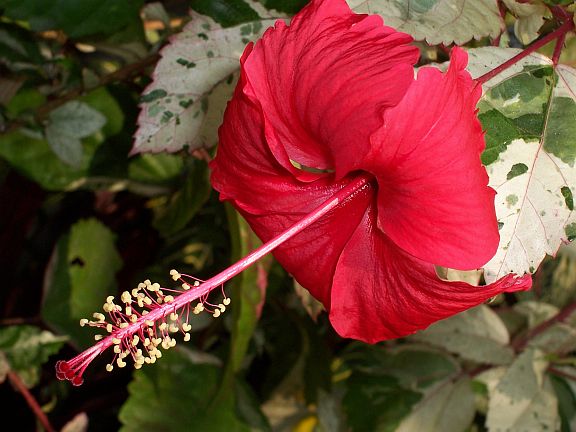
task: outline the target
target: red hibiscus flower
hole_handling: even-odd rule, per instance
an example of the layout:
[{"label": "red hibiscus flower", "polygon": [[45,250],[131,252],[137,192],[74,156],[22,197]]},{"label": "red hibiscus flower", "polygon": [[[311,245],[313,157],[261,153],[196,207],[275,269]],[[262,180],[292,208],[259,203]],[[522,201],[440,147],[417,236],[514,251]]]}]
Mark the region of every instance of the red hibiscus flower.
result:
[{"label": "red hibiscus flower", "polygon": [[492,257],[498,247],[499,237],[494,205],[494,191],[488,187],[488,176],[479,159],[485,144],[475,108],[482,91],[465,70],[467,53],[454,47],[447,73],[426,66],[420,69],[416,79],[412,68],[420,55],[410,36],[383,25],[381,17],[354,14],[343,0],[314,0],[295,17],[289,26],[279,20],[255,45],[248,46],[243,56],[240,81],[226,111],[217,154],[211,165],[213,186],[240,211],[263,242],[275,237],[352,182],[359,185],[340,206],[275,250],[275,258],[326,307],[335,330],[342,336],[373,342],[408,335],[435,322],[476,305],[501,292],[530,288],[531,277],[510,275],[490,285],[478,287],[463,283],[440,280],[434,265],[460,269],[478,269]]}]

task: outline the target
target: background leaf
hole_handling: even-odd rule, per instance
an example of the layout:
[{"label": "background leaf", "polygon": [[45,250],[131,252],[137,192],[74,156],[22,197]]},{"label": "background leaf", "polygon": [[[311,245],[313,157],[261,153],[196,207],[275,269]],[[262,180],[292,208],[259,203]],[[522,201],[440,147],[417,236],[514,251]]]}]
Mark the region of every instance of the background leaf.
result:
[{"label": "background leaf", "polygon": [[415,334],[412,338],[416,340],[438,346],[457,354],[466,359],[481,363],[502,364],[508,364],[513,360],[514,356],[513,350],[508,346],[509,340],[509,334],[504,324],[495,312],[485,305],[477,307],[431,325],[428,329]]},{"label": "background leaf", "polygon": [[504,30],[504,24],[500,16],[496,0],[477,0],[473,1],[461,0],[409,0],[405,1],[385,0],[348,0],[349,6],[358,13],[376,13],[382,16],[386,24],[411,35],[418,40],[425,40],[431,44],[443,44],[448,45],[454,42],[459,45],[463,44],[473,39],[478,39],[488,36],[495,38]]},{"label": "background leaf", "polygon": [[116,250],[114,236],[111,231],[96,219],[88,219],[77,222],[71,229],[69,234],[64,236],[58,243],[52,258],[52,262],[47,274],[45,282],[45,297],[42,312],[44,318],[52,326],[63,333],[71,335],[80,346],[87,346],[94,342],[92,336],[78,325],[80,318],[91,318],[94,312],[100,312],[103,302],[107,295],[116,294],[116,272],[120,269],[122,262]]},{"label": "background leaf", "polygon": [[551,430],[557,430],[559,426],[559,418],[556,397],[549,379],[544,373],[547,366],[547,362],[540,351],[530,349],[521,354],[506,371],[490,395],[490,401],[486,424],[489,431],[514,430],[532,430],[536,431]]},{"label": "background leaf", "polygon": [[51,355],[57,353],[68,338],[64,336],[55,336],[50,332],[33,326],[25,325],[20,326],[11,326],[0,329],[0,352],[2,352],[10,369],[16,372],[27,387],[34,387],[39,381],[41,368]]}]

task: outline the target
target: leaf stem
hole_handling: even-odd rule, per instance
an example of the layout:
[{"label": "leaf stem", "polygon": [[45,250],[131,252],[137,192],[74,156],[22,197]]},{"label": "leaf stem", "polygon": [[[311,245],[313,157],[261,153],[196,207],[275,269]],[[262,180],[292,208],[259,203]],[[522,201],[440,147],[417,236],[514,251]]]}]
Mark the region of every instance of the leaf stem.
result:
[{"label": "leaf stem", "polygon": [[8,378],[11,383],[22,395],[31,409],[46,431],[47,432],[55,432],[55,430],[50,423],[45,413],[44,413],[32,394],[24,384],[16,372],[12,371],[8,371]]},{"label": "leaf stem", "polygon": [[561,39],[562,41],[561,47],[566,34],[570,31],[574,30],[574,23],[571,19],[565,21],[562,25],[552,32],[538,40],[518,54],[475,80],[482,85],[497,75],[545,45],[556,39]]},{"label": "leaf stem", "polygon": [[511,345],[514,350],[518,352],[522,350],[528,343],[531,339],[547,330],[549,328],[556,323],[561,322],[567,319],[572,313],[576,311],[576,302],[570,304],[563,309],[557,314],[549,319],[541,323],[526,333],[522,336],[513,341]]}]

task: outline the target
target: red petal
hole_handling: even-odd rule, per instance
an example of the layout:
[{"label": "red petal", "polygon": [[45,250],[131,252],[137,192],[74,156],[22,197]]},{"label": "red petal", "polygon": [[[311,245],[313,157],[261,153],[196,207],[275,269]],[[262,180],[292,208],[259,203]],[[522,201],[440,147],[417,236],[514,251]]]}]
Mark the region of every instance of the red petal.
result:
[{"label": "red petal", "polygon": [[447,282],[438,278],[433,265],[411,256],[398,247],[376,227],[375,210],[371,207],[347,244],[338,262],[333,282],[330,318],[332,325],[341,336],[373,343],[383,340],[405,336],[427,327],[432,323],[473,307],[502,292],[524,290],[531,288],[530,275],[519,278],[509,275],[490,285],[477,287],[461,282]]},{"label": "red petal", "polygon": [[373,137],[373,149],[368,168],[379,180],[378,222],[382,229],[397,245],[418,258],[446,267],[462,269],[480,268],[493,256],[498,246],[499,237],[494,205],[494,191],[488,187],[488,176],[480,160],[480,154],[484,147],[483,133],[475,112],[475,107],[481,92],[464,69],[467,62],[467,54],[458,48],[452,50],[452,61],[449,71],[444,74],[434,68],[421,68],[417,80],[410,88],[402,101],[384,114],[384,125]]},{"label": "red petal", "polygon": [[412,38],[383,25],[380,17],[353,14],[343,0],[313,1],[294,18],[289,27],[280,21],[259,40],[243,65],[247,83],[244,91],[255,103],[260,105],[264,116],[266,140],[273,153],[285,167],[284,152],[292,160],[306,166],[321,169],[336,169],[338,179],[357,167],[361,159],[369,150],[369,137],[382,123],[381,114],[383,110],[398,103],[413,80],[413,65],[418,59],[418,48],[408,45]]}]

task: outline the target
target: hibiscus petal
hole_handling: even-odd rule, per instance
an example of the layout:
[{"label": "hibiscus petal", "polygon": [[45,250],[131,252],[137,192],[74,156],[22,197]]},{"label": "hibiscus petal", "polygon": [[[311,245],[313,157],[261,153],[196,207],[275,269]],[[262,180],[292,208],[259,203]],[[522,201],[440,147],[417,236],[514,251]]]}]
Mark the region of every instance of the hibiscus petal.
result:
[{"label": "hibiscus petal", "polygon": [[362,221],[346,245],[338,262],[333,282],[330,318],[332,325],[341,336],[373,343],[383,340],[405,336],[427,327],[432,323],[473,307],[500,293],[529,289],[531,285],[530,275],[519,278],[509,275],[487,286],[473,286],[463,282],[447,282],[438,278],[433,265],[413,257],[397,246],[377,227],[376,214],[373,205],[365,214]]},{"label": "hibiscus petal", "polygon": [[[220,192],[220,200],[230,200],[249,222],[252,228],[263,241],[267,241],[288,228],[331,197],[349,182],[348,177],[336,183],[332,174],[318,174],[315,182],[309,183],[298,181],[292,173],[297,170],[291,164],[286,170],[272,154],[265,140],[261,109],[244,96],[241,83],[234,97],[228,104],[223,125],[219,130],[221,143],[216,157],[211,164],[211,181],[214,188]],[[363,215],[368,201],[360,197],[368,195],[366,190],[347,201],[313,225],[279,247],[274,254],[283,267],[305,286],[312,287],[314,295],[329,307],[330,301],[330,289],[337,260],[342,249]],[[374,195],[373,186],[369,194]]]},{"label": "hibiscus petal", "polygon": [[408,44],[412,41],[411,37],[383,25],[380,16],[355,15],[343,0],[313,1],[294,18],[290,26],[280,21],[258,41],[242,67],[247,81],[245,92],[255,103],[261,104],[265,120],[265,135],[272,152],[284,166],[283,152],[287,152],[290,159],[308,167],[320,169],[336,169],[338,179],[356,168],[370,146],[369,136],[382,124],[381,114],[383,110],[398,103],[413,80],[413,64],[417,61],[419,53],[417,48]]},{"label": "hibiscus petal", "polygon": [[384,126],[373,135],[373,148],[367,168],[377,176],[380,188],[378,202],[379,226],[397,245],[418,258],[446,267],[461,269],[472,269],[481,267],[493,256],[498,246],[499,237],[494,205],[494,190],[488,187],[488,176],[480,160],[480,154],[484,147],[483,133],[475,112],[475,107],[481,92],[464,68],[467,62],[467,53],[454,47],[450,69],[445,74],[434,68],[421,68],[417,80],[410,88],[402,101],[384,114]]}]

